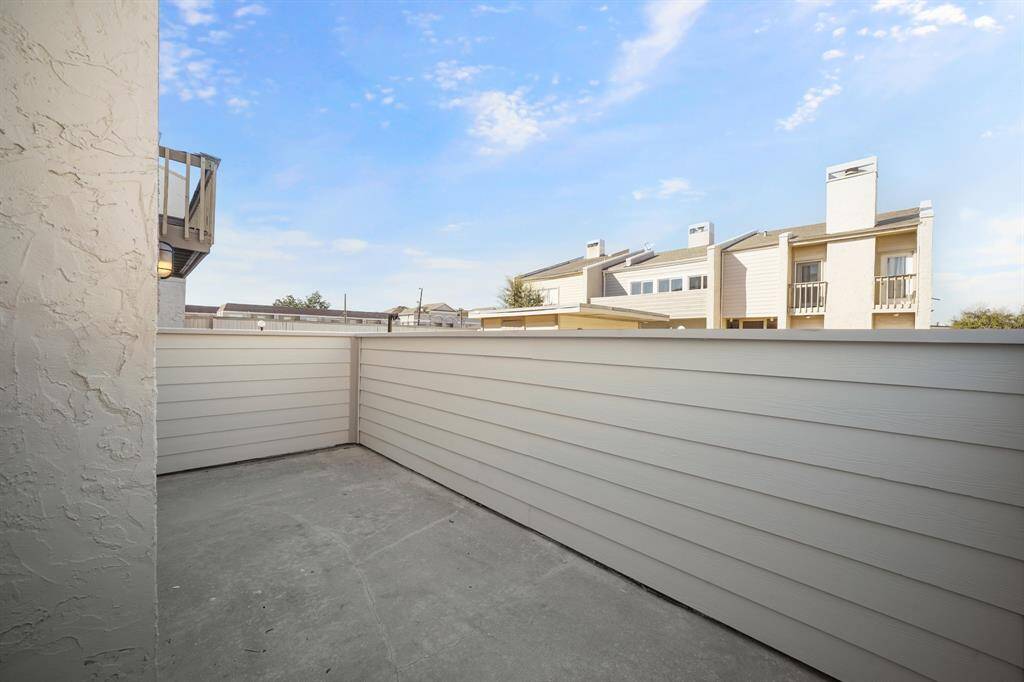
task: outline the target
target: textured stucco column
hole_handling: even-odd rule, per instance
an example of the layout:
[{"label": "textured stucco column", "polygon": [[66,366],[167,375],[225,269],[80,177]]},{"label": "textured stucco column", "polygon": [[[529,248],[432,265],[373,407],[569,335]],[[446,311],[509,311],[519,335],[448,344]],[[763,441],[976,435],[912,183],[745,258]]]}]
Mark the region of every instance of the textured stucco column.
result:
[{"label": "textured stucco column", "polygon": [[0,5],[0,282],[0,680],[154,679],[156,638],[155,541],[156,530],[154,345],[157,296],[155,202],[157,134],[157,8],[155,2],[23,2],[4,0]]},{"label": "textured stucco column", "polygon": [[917,245],[916,249],[917,259],[916,267],[917,275],[917,311],[915,317],[915,327],[921,329],[929,329],[931,324],[931,313],[933,290],[933,254],[932,250],[934,213],[931,201],[922,201],[920,205],[920,221],[917,231]]}]

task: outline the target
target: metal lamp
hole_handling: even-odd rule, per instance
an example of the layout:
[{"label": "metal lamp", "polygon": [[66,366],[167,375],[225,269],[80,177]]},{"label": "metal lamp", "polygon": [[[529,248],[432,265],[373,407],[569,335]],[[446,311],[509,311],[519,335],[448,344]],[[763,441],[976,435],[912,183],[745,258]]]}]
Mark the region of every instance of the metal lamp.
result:
[{"label": "metal lamp", "polygon": [[172,274],[173,268],[173,248],[168,243],[160,241],[159,244],[159,257],[157,271],[160,278],[167,278]]}]

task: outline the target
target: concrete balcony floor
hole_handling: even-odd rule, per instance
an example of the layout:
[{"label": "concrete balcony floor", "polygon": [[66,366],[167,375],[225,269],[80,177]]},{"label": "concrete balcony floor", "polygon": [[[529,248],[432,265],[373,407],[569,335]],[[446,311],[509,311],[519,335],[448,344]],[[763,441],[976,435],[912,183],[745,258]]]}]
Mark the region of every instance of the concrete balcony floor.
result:
[{"label": "concrete balcony floor", "polygon": [[160,643],[158,659],[161,680],[261,679],[272,680],[814,680],[821,675],[751,639],[672,602],[364,448],[350,447],[164,476],[159,479],[158,575]]}]

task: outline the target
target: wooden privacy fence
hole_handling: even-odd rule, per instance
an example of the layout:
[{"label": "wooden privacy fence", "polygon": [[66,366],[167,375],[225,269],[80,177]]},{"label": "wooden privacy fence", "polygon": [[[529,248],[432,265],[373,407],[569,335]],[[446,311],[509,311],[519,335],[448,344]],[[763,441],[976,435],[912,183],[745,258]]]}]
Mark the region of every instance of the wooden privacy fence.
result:
[{"label": "wooden privacy fence", "polygon": [[[1021,680],[1024,655],[1024,340],[1021,334],[921,331],[877,332],[534,332],[354,337],[339,353],[334,377],[355,426],[352,439],[755,638],[842,679]],[[170,457],[185,462],[181,439]],[[166,438],[181,438],[161,430],[161,459]],[[179,388],[192,375],[176,374]]]}]

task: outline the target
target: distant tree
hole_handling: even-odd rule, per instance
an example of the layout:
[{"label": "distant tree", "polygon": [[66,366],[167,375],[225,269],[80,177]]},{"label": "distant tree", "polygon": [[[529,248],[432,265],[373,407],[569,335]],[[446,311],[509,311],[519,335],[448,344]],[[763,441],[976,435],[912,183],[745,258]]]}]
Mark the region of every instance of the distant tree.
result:
[{"label": "distant tree", "polygon": [[543,295],[520,277],[506,277],[506,284],[499,294],[499,300],[503,306],[511,308],[532,307],[543,305]]},{"label": "distant tree", "polygon": [[284,297],[276,299],[273,303],[274,306],[294,308],[321,309],[330,309],[330,304],[318,290],[313,292],[305,299],[296,297],[290,294]]},{"label": "distant tree", "polygon": [[1016,313],[1003,309],[996,309],[985,307],[979,307],[962,311],[951,323],[952,328],[965,329],[1024,329],[1024,309]]},{"label": "distant tree", "polygon": [[330,304],[317,289],[305,299],[305,307],[315,309],[330,309]]}]

